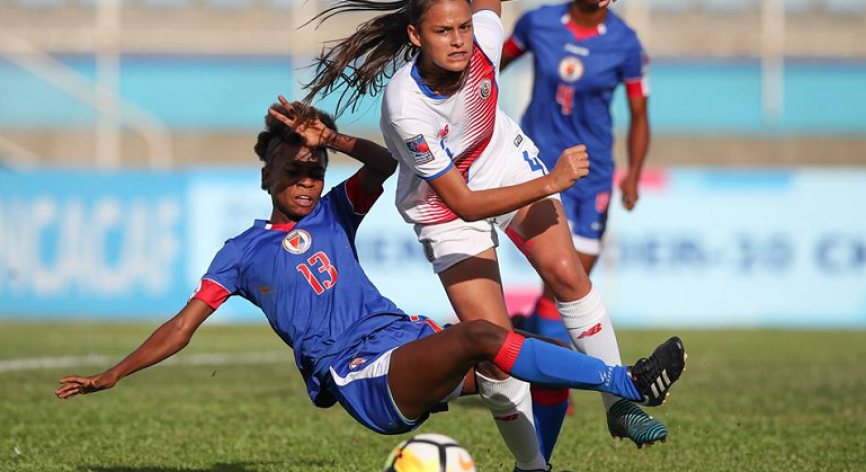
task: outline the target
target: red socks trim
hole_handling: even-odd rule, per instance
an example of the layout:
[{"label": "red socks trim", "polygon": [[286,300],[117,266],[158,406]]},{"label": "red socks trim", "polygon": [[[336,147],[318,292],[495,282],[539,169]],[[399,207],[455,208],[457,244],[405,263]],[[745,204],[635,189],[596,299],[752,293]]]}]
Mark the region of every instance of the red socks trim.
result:
[{"label": "red socks trim", "polygon": [[531,388],[531,396],[534,403],[546,406],[552,406],[559,405],[567,401],[569,397],[569,389],[546,389],[532,385]]},{"label": "red socks trim", "polygon": [[510,373],[526,338],[513,332],[509,332],[498,353],[493,360],[494,365],[508,373]]},{"label": "red socks trim", "polygon": [[542,319],[558,321],[561,318],[559,313],[555,302],[546,298],[542,297],[540,297],[536,306],[536,315]]}]

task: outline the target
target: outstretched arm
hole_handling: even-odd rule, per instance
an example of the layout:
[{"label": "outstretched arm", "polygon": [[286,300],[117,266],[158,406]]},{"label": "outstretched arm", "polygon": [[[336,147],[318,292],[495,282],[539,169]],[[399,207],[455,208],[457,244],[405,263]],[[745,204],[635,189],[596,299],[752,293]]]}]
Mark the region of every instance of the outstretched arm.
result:
[{"label": "outstretched arm", "polygon": [[[376,193],[382,185],[396,170],[397,162],[386,148],[365,139],[339,133],[324,125],[315,113],[315,109],[306,109],[300,102],[288,103],[284,96],[280,95],[279,100],[290,112],[292,116],[285,116],[276,110],[269,108],[269,113],[302,136],[307,147],[326,147],[343,153],[364,164],[358,175],[362,186],[368,194]],[[303,116],[303,120],[298,119]]]},{"label": "outstretched arm", "polygon": [[204,320],[215,311],[201,300],[193,299],[176,315],[157,329],[141,346],[119,363],[101,374],[86,377],[78,376],[66,376],[59,381],[63,385],[54,392],[59,399],[67,399],[79,394],[91,393],[111,388],[121,379],[126,376],[162,361],[175,354],[186,346],[194,333]]},{"label": "outstretched arm", "polygon": [[589,173],[589,161],[585,146],[578,145],[563,152],[554,169],[551,173],[519,185],[474,191],[469,189],[462,175],[453,167],[439,177],[428,182],[452,211],[465,221],[475,221],[507,213],[567,189]]}]

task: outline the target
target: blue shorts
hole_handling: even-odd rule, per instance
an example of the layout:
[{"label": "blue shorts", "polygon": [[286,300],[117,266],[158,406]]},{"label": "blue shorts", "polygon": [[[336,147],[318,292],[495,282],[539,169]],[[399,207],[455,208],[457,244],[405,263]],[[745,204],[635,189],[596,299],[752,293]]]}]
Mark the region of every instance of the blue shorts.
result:
[{"label": "blue shorts", "polygon": [[331,364],[329,390],[348,413],[364,426],[378,433],[389,435],[402,434],[416,429],[428,418],[430,413],[447,409],[447,405],[440,405],[416,420],[405,418],[395,404],[388,383],[388,375],[392,353],[397,348],[408,343],[431,335],[442,329],[425,317],[405,316],[382,328],[363,337],[362,341],[351,348],[339,354]]},{"label": "blue shorts", "polygon": [[573,240],[577,251],[586,254],[599,255],[601,247],[600,242],[605,231],[611,194],[611,188],[604,188],[597,191],[588,191],[582,188],[580,193],[573,188],[560,194],[566,217],[572,232]]}]

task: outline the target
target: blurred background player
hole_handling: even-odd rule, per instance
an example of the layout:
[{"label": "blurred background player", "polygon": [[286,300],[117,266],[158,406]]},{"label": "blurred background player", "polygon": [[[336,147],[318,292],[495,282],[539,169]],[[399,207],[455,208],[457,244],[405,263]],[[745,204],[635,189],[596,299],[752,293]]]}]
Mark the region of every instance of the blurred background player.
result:
[{"label": "blurred background player", "polygon": [[[647,69],[648,59],[636,34],[613,12],[591,0],[575,0],[566,4],[547,6],[525,13],[517,22],[511,37],[505,42],[502,59],[503,69],[525,53],[532,52],[534,77],[531,101],[522,118],[521,126],[539,147],[541,160],[551,169],[563,150],[578,143],[586,145],[592,166],[589,175],[561,194],[562,202],[581,264],[589,275],[598,258],[605,229],[614,176],[612,100],[615,89],[621,84],[625,85],[631,119],[628,134],[628,168],[620,184],[623,207],[631,212],[639,198],[638,185],[650,138],[647,102],[649,91]],[[631,403],[603,395],[606,411],[624,410],[628,413],[607,415],[612,436],[631,438],[640,448],[645,442],[667,438],[667,430],[662,423],[650,419]],[[566,330],[557,309],[553,290],[546,284],[534,312],[520,325],[521,329],[569,342],[573,339]],[[576,337],[575,346],[583,352],[592,352],[613,363],[620,362],[615,334],[609,318],[605,315],[604,319]]]}]

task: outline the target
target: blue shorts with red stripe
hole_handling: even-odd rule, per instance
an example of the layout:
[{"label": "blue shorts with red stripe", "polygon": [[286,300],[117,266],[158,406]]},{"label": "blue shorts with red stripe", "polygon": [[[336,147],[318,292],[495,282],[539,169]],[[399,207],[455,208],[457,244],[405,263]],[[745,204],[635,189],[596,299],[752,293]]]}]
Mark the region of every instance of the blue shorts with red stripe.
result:
[{"label": "blue shorts with red stripe", "polygon": [[611,193],[611,187],[600,188],[595,191],[590,191],[583,189],[578,190],[574,187],[560,194],[566,217],[573,234],[591,240],[600,240],[605,232]]},{"label": "blue shorts with red stripe", "polygon": [[364,426],[378,433],[389,435],[402,434],[416,429],[428,418],[430,413],[447,410],[447,405],[443,403],[416,419],[405,418],[395,404],[388,383],[391,355],[396,348],[431,335],[442,329],[426,317],[399,315],[393,322],[384,327],[373,332],[358,336],[359,342],[337,355],[330,367],[329,390],[348,413]]}]

